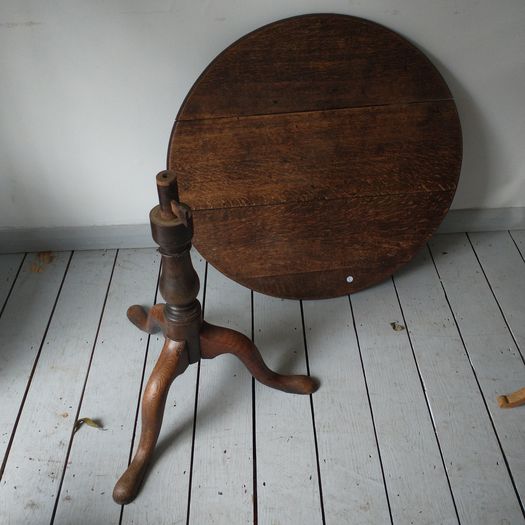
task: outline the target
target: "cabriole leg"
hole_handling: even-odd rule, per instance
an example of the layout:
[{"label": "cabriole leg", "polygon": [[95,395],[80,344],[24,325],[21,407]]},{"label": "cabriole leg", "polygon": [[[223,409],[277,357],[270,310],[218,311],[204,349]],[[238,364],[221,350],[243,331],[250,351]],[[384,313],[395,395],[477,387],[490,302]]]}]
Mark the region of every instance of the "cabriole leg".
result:
[{"label": "cabriole leg", "polygon": [[241,360],[255,378],[264,385],[290,393],[303,394],[310,394],[316,391],[319,386],[317,379],[304,375],[281,375],[269,369],[265,363],[259,351],[252,341],[237,331],[203,322],[200,335],[201,357],[209,359],[227,353],[233,354]]},{"label": "cabriole leg", "polygon": [[135,498],[154,450],[161,427],[166,400],[169,389],[174,379],[185,371],[188,366],[188,359],[185,342],[178,342],[166,338],[163,348],[145,389],[142,402],[142,427],[139,445],[132,462],[116,484],[113,493],[113,499],[120,504],[127,504]]}]

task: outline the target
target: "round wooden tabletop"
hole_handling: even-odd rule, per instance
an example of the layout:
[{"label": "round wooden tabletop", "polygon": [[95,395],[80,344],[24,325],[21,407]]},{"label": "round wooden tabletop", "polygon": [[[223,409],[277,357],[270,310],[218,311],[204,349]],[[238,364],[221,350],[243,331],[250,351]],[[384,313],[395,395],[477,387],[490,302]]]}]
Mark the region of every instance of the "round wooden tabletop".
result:
[{"label": "round wooden tabletop", "polygon": [[215,58],[192,87],[178,114],[169,143],[168,167],[177,173],[181,200],[192,207],[195,227],[194,245],[213,266],[234,280],[260,292],[284,298],[308,299],[333,297],[351,293],[380,282],[409,261],[434,232],[450,207],[459,177],[462,152],[461,129],[454,101],[443,78],[424,54],[398,34],[374,22],[342,15],[316,14],[285,19],[263,27],[238,40]]}]

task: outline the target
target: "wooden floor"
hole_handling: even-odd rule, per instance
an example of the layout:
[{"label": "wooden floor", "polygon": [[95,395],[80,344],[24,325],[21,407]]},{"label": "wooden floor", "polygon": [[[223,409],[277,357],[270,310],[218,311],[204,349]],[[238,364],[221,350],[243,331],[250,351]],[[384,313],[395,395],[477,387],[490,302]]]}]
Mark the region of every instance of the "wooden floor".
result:
[{"label": "wooden floor", "polygon": [[[128,463],[138,439],[139,397],[160,350],[161,339],[138,332],[125,318],[126,307],[134,303],[148,305],[156,301],[160,256],[151,249],[63,252],[46,255],[20,254],[0,256],[0,450],[2,458],[0,489],[0,524],[234,524],[255,523],[273,525],[344,524],[524,524],[525,480],[525,407],[502,411],[495,396],[525,387],[525,231],[438,235],[406,269],[380,285],[346,298],[304,303],[274,299],[253,293],[229,280],[194,255],[207,320],[251,334],[271,367],[284,372],[307,372],[321,379],[321,389],[311,397],[284,394],[256,384],[235,357],[225,356],[193,366],[174,383],[168,401],[156,458],[136,501],[122,508],[111,501],[113,485]],[[101,422],[103,431],[84,424],[74,431],[76,420],[86,417]],[[392,322],[407,328],[395,331]]]}]

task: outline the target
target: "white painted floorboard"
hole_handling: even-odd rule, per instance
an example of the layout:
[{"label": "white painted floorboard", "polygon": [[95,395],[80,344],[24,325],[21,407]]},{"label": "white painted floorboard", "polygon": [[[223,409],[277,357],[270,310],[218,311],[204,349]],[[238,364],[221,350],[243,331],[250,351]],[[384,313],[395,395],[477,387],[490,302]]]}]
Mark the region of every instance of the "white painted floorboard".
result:
[{"label": "white painted floorboard", "polygon": [[[296,523],[310,525],[323,523],[310,397],[284,393],[256,383],[255,388],[255,424],[257,467],[257,496],[258,516],[261,523]],[[305,374],[307,370],[300,304],[298,301],[282,300],[254,293],[254,340],[269,367],[277,372],[285,374]]]},{"label": "white painted floorboard", "polygon": [[[189,522],[193,524],[244,524],[253,522],[253,496],[252,399],[251,376],[235,356],[223,355],[211,360],[201,360],[199,382]],[[208,264],[208,270],[204,317],[207,322],[241,331],[249,337],[251,332],[251,304],[250,291],[227,278]]]},{"label": "white painted floorboard", "polygon": [[25,260],[0,320],[0,397],[2,405],[0,412],[0,455],[4,465],[6,453],[20,409],[23,405],[25,392],[42,343],[65,272],[71,254],[67,252],[60,252],[53,261],[44,267],[42,272],[35,272],[33,266],[36,262],[36,254],[29,254]]},{"label": "white painted floorboard", "polygon": [[15,524],[47,522],[51,519],[78,405],[97,332],[115,256],[115,251],[75,252],[69,266],[29,389],[25,405],[20,417],[0,485],[0,523],[11,523]]},{"label": "white painted floorboard", "polygon": [[390,522],[388,503],[364,377],[348,297],[333,300],[303,301],[303,307],[310,372],[315,377],[323,379],[320,390],[312,396],[319,449],[319,464],[322,483],[324,508],[327,524],[381,524]]},{"label": "white painted floorboard", "polygon": [[103,432],[83,424],[74,435],[56,511],[55,522],[66,525],[74,523],[82,515],[84,524],[119,523],[120,509],[110,498],[115,482],[127,466],[135,420],[135,411],[139,393],[138,388],[143,372],[144,358],[148,337],[131,324],[124,315],[128,306],[134,303],[152,305],[154,298],[160,257],[153,249],[122,251],[118,254],[105,308],[86,384],[86,388],[79,411],[79,418],[88,417],[98,421],[104,426]]},{"label": "white painted floorboard", "polygon": [[470,239],[496,299],[500,307],[523,358],[525,351],[525,262],[508,231],[469,234]]},{"label": "white painted floorboard", "polygon": [[524,257],[525,259],[525,230],[517,230],[509,232],[511,236],[519,250],[523,258]]},{"label": "white painted floorboard", "polygon": [[[525,386],[525,366],[522,359],[525,318],[525,231],[438,235],[407,268],[382,284],[352,296],[331,300],[299,303],[252,294],[210,267],[205,288],[205,262],[194,252],[193,261],[200,276],[205,320],[251,334],[271,368],[284,373],[310,373],[321,380],[321,389],[311,397],[286,394],[253,382],[248,372],[233,355],[193,365],[172,384],[155,459],[135,502],[123,508],[112,502],[111,494],[115,481],[124,470],[140,435],[139,397],[160,352],[162,338],[141,333],[124,317],[127,307],[137,302],[149,307],[155,300],[159,265],[159,254],[151,249],[58,253],[50,260],[33,254],[0,257],[0,445],[6,458],[0,481],[0,524],[214,524],[309,525],[458,523],[477,525],[525,524],[522,500],[525,489],[525,408],[499,410],[495,396]],[[101,420],[106,431],[84,426],[72,435],[76,416]],[[393,331],[391,321],[405,326],[405,330]]]},{"label": "white painted floorboard", "polygon": [[444,236],[438,235],[430,243],[432,253],[447,296],[455,316],[456,321],[492,419],[523,507],[525,499],[525,421],[521,410],[503,410],[498,407],[497,396],[520,389],[525,385],[525,366],[498,305],[473,251],[466,234],[453,234]]},{"label": "white painted floorboard", "polygon": [[490,525],[496,523],[519,523],[521,512],[490,418],[483,401],[472,369],[429,253],[426,248],[420,252],[409,268],[398,273],[395,277],[395,282],[411,342],[426,391],[461,523],[475,525]]},{"label": "white painted floorboard", "polygon": [[388,494],[394,523],[441,524],[457,523],[456,514],[439,448],[411,349],[406,330],[394,331],[390,323],[404,323],[392,281],[388,280],[379,285],[355,294],[351,298],[357,333],[376,427]]},{"label": "white painted floorboard", "polygon": [[21,264],[24,258],[24,254],[10,254],[0,257],[0,311],[1,311],[9,294]]}]

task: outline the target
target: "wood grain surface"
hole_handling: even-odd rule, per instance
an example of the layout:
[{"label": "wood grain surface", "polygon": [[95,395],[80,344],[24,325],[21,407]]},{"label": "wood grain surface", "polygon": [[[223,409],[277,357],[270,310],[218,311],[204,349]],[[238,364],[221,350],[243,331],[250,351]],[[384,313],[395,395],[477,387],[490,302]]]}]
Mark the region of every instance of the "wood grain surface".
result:
[{"label": "wood grain surface", "polygon": [[223,51],[205,70],[189,93],[176,120],[191,120],[230,116],[279,113],[401,103],[428,100],[450,99],[451,95],[446,83],[424,54],[401,36],[387,28],[368,20],[350,16],[330,14],[311,14],[277,21],[248,34]]},{"label": "wood grain surface", "polygon": [[398,105],[235,118],[177,122],[177,139],[172,148],[170,163],[178,174],[180,190],[194,210],[330,199],[360,195],[375,195],[456,189],[457,168],[461,155],[456,146],[462,139],[454,101],[442,101]]},{"label": "wood grain surface", "polygon": [[[444,215],[453,192],[444,192],[388,195],[326,201],[312,201],[306,206],[302,203],[204,210],[195,212],[194,219],[199,225],[199,239],[205,240],[197,246],[202,255],[221,271],[233,279],[257,291],[280,297],[310,297],[325,298],[357,291],[385,278],[411,259],[416,250],[427,240],[434,221],[440,221],[439,213]],[[352,282],[347,281],[348,276],[354,277]]]},{"label": "wood grain surface", "polygon": [[288,298],[312,299],[339,296],[375,284],[409,261],[440,224],[452,201],[461,166],[461,130],[456,107],[443,78],[423,53],[401,36],[373,22],[349,16],[322,14],[283,19],[244,36],[220,54],[201,75],[182,104],[173,129],[168,154],[168,168],[176,171],[181,199],[194,209],[195,246],[212,265],[231,278],[262,293]]}]

